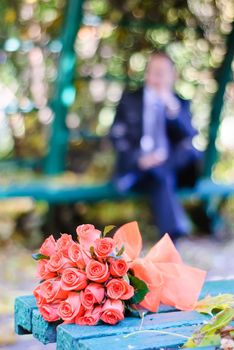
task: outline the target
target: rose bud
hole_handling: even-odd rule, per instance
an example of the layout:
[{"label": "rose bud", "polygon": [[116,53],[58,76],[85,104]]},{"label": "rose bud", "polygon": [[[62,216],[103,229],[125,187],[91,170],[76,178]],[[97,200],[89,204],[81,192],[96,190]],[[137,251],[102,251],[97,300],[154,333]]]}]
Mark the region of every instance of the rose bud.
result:
[{"label": "rose bud", "polygon": [[46,256],[50,256],[49,257],[56,252],[56,242],[53,236],[51,234],[43,243],[39,251],[41,255],[42,254]]},{"label": "rose bud", "polygon": [[83,257],[82,251],[80,245],[76,243],[74,243],[69,247],[68,252],[68,256],[76,265],[78,267],[81,269],[83,269],[85,267],[85,263]]},{"label": "rose bud", "polygon": [[106,258],[113,251],[115,244],[114,240],[111,238],[101,238],[96,240],[95,239],[94,246],[94,251],[97,257],[102,258]]},{"label": "rose bud", "polygon": [[40,289],[42,297],[45,298],[47,303],[50,303],[56,300],[57,299],[66,299],[68,294],[68,292],[61,289],[61,285],[60,281],[56,280],[48,280],[40,284]]},{"label": "rose bud", "polygon": [[68,257],[68,251],[69,247],[75,242],[72,240],[72,236],[68,234],[61,234],[61,236],[57,241],[57,250],[62,252],[65,257]]},{"label": "rose bud", "polygon": [[74,290],[78,291],[84,289],[87,285],[87,278],[85,273],[75,268],[68,268],[64,270],[61,277],[61,285],[63,290]]},{"label": "rose bud", "polygon": [[39,310],[44,319],[49,322],[53,322],[59,320],[60,318],[59,314],[58,313],[59,303],[51,304],[52,303],[48,304],[43,304],[40,308],[39,306]]},{"label": "rose bud", "polygon": [[53,278],[57,276],[56,272],[52,272],[48,270],[48,260],[46,259],[41,259],[43,260],[39,260],[37,264],[37,270],[36,275],[39,279],[44,280]]},{"label": "rose bud", "polygon": [[102,312],[102,307],[100,306],[98,306],[93,309],[87,310],[86,311],[84,315],[80,317],[76,317],[75,322],[76,324],[81,325],[87,325],[91,326],[92,325],[96,325],[98,322],[100,318],[100,316]]},{"label": "rose bud", "polygon": [[47,269],[52,272],[62,273],[62,272],[65,268],[72,267],[76,264],[63,256],[62,252],[58,252],[54,254],[53,254],[50,259],[47,266]]},{"label": "rose bud", "polygon": [[110,274],[109,272],[107,263],[102,263],[93,259],[89,261],[86,267],[86,270],[87,278],[92,281],[102,283],[106,281],[109,278]]},{"label": "rose bud", "polygon": [[84,313],[84,309],[82,305],[81,306],[80,296],[78,293],[74,292],[70,292],[67,299],[66,300],[61,302],[59,307],[58,312],[60,316],[65,323],[73,323],[75,322],[75,318],[78,317],[82,316]]},{"label": "rose bud", "polygon": [[107,290],[107,295],[112,299],[116,299],[116,300],[120,299],[123,300],[127,300],[131,298],[134,294],[134,288],[130,285],[124,280],[120,279],[111,279],[107,284],[106,286]]},{"label": "rose bud", "polygon": [[124,319],[124,308],[123,303],[119,300],[113,300],[107,299],[102,308],[102,313],[100,319],[106,323],[114,325],[115,324],[120,321]]},{"label": "rose bud", "polygon": [[102,231],[97,230],[94,225],[88,224],[82,224],[84,225],[79,225],[76,230],[79,242],[84,249],[88,251],[93,244],[96,239],[100,238],[101,232]]},{"label": "rose bud", "polygon": [[127,272],[128,270],[128,266],[127,262],[123,259],[112,259],[114,258],[110,259],[110,272],[112,276],[116,277],[120,277],[124,276]]},{"label": "rose bud", "polygon": [[91,309],[95,303],[101,303],[104,297],[105,291],[104,287],[100,284],[94,283],[90,283],[86,288],[85,290],[80,292],[81,301],[82,305],[87,309]]},{"label": "rose bud", "polygon": [[42,295],[41,290],[41,285],[38,285],[38,286],[34,288],[33,292],[33,296],[34,295],[36,299],[36,303],[38,307],[40,307],[44,304],[46,304],[46,300],[45,299]]}]

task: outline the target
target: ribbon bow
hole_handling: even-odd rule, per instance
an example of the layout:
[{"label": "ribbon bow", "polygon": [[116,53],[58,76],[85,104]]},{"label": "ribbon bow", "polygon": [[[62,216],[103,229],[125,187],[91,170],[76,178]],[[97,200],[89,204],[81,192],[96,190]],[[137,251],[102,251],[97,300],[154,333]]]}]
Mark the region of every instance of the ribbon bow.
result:
[{"label": "ribbon bow", "polygon": [[133,271],[135,276],[142,280],[147,284],[149,291],[140,305],[152,312],[157,312],[160,303],[172,306],[181,310],[193,310],[197,301],[206,276],[206,272],[200,269],[194,268],[183,263],[182,259],[179,253],[176,249],[168,234],[166,234],[151,248],[146,256],[141,259],[140,255],[142,248],[142,239],[137,222],[131,222],[119,228],[114,235],[114,240],[120,249],[124,244],[126,257],[130,262],[130,267]]}]

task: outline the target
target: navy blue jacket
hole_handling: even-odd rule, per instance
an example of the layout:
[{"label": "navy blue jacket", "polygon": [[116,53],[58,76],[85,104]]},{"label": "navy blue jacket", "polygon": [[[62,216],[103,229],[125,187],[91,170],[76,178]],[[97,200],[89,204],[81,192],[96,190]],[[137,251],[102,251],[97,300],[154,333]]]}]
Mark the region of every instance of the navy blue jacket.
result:
[{"label": "navy blue jacket", "polygon": [[[140,145],[140,141],[143,134],[143,87],[138,90],[133,92],[125,91],[117,107],[115,118],[110,132],[110,136],[114,145],[114,147],[117,152],[117,174],[122,175],[135,169],[137,160],[139,156]],[[191,123],[190,102],[177,96],[181,105],[179,115],[173,119],[166,116],[166,130],[170,147],[174,147],[182,141],[186,139],[191,139],[196,133],[195,129],[192,127]]]}]

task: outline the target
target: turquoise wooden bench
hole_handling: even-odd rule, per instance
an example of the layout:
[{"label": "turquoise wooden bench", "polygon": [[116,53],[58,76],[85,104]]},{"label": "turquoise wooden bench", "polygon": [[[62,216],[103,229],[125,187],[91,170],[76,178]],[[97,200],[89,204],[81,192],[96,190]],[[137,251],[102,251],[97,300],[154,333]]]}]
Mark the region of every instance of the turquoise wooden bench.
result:
[{"label": "turquoise wooden bench", "polygon": [[[104,346],[113,350],[127,349],[140,350],[163,348],[178,349],[187,339],[174,336],[167,333],[177,333],[186,336],[190,336],[198,325],[209,320],[210,316],[200,314],[194,311],[190,312],[177,311],[174,308],[163,305],[159,308],[159,313],[146,315],[144,319],[143,325],[141,330],[150,332],[140,333],[135,332],[140,328],[141,319],[134,317],[128,317],[115,326],[104,325],[92,326],[81,326],[70,324],[49,323],[44,320],[38,311],[34,296],[22,296],[15,299],[15,330],[17,334],[31,334],[41,342],[45,344],[57,342],[57,350],[71,350],[75,349],[90,350],[103,350]],[[199,297],[202,298],[209,294],[214,296],[220,293],[230,293],[234,294],[234,280],[223,280],[206,282]],[[214,350],[214,347],[204,347],[203,350]],[[129,335],[133,332],[137,333]]]}]

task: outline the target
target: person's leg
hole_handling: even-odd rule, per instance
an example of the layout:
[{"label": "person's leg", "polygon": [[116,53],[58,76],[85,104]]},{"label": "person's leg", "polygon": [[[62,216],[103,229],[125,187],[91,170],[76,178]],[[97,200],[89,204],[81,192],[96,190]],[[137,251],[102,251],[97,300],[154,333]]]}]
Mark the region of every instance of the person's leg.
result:
[{"label": "person's leg", "polygon": [[189,229],[189,222],[185,213],[176,196],[174,182],[175,184],[175,179],[173,173],[169,172],[167,168],[163,166],[154,168],[150,171],[153,181],[152,180],[151,195],[151,199],[152,209],[156,226],[158,227],[161,235],[165,233],[169,233],[172,239],[174,240],[188,233]]},{"label": "person's leg", "polygon": [[171,168],[175,171],[182,171],[188,167],[193,164],[195,164],[199,165],[202,161],[203,156],[203,152],[199,151],[193,147],[190,140],[185,140],[176,146],[171,150],[169,160]]}]

